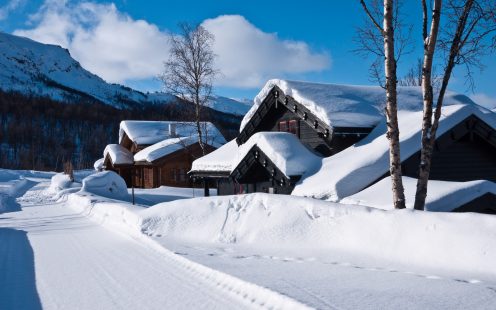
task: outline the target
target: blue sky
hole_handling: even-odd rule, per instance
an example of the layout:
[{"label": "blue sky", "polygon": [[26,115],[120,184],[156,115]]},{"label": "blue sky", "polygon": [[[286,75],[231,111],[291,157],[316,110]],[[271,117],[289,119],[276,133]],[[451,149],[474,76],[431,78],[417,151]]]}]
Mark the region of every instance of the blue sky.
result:
[{"label": "blue sky", "polygon": [[[161,70],[161,64],[167,57],[167,33],[176,32],[178,23],[184,21],[203,24],[217,36],[215,51],[223,74],[217,84],[216,91],[224,95],[241,98],[252,98],[268,78],[285,78],[347,84],[375,84],[369,79],[368,70],[371,61],[356,55],[353,51],[356,47],[354,42],[355,28],[363,24],[364,16],[358,1],[329,1],[325,0],[303,1],[240,1],[226,0],[182,1],[137,0],[93,1],[88,2],[56,0],[39,1],[16,0],[0,2],[0,30],[30,37],[41,42],[58,44],[68,48],[73,56],[86,68],[109,81],[122,83],[143,90],[160,90],[161,85],[155,78]],[[457,70],[450,85],[450,89],[468,94],[480,101],[495,102],[496,92],[494,81],[496,74],[496,58],[494,54],[484,57],[485,71],[475,74],[476,88],[473,95],[465,84],[462,70]],[[408,1],[404,8],[407,13],[407,22],[420,22],[421,13],[418,1]],[[405,73],[422,53],[422,49],[417,46],[412,53],[404,57],[399,65],[400,76]],[[414,28],[413,36],[416,43],[420,43],[420,28]]]}]

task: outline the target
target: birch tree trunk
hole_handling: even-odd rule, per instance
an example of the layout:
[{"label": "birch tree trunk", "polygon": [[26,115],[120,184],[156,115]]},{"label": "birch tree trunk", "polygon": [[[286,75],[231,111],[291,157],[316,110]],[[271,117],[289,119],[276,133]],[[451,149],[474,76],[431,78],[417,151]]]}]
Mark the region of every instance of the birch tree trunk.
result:
[{"label": "birch tree trunk", "polygon": [[422,132],[421,137],[421,155],[420,159],[418,180],[417,184],[414,208],[419,210],[423,210],[427,193],[427,188],[431,162],[433,146],[431,142],[431,135],[432,119],[433,103],[434,99],[432,81],[432,72],[433,60],[436,46],[439,27],[442,1],[440,0],[435,0],[433,4],[431,25],[429,35],[427,35],[427,8],[425,0],[422,0],[423,12],[423,28],[424,50],[424,56],[422,70],[422,82],[423,106]]},{"label": "birch tree trunk", "polygon": [[[467,0],[464,5],[462,14],[458,17],[457,28],[452,40],[448,58],[443,77],[438,97],[433,121],[431,126],[433,103],[431,99],[429,121],[429,127],[422,128],[422,142],[421,157],[414,208],[422,211],[425,207],[425,202],[427,194],[427,187],[436,135],[445,93],[454,67],[456,63],[456,59],[460,54],[461,49],[470,36],[471,32],[475,26],[473,23],[468,32],[464,34],[468,18],[475,0]],[[441,0],[436,0],[434,9],[438,3],[439,12],[438,13],[436,31],[435,35],[437,36],[441,6]],[[433,10],[433,16],[432,23],[434,26],[436,12]],[[426,120],[426,110],[424,105],[424,123]],[[432,55],[435,51],[435,45],[432,48]]]},{"label": "birch tree trunk", "polygon": [[394,13],[393,0],[384,0],[384,10],[383,31],[384,43],[385,65],[386,108],[387,130],[387,136],[389,140],[390,147],[389,149],[390,171],[392,185],[393,199],[394,208],[398,209],[405,208],[405,201],[404,190],[402,182],[402,177],[400,155],[399,130],[397,114],[397,90],[396,61],[395,57],[394,40],[393,11]]}]

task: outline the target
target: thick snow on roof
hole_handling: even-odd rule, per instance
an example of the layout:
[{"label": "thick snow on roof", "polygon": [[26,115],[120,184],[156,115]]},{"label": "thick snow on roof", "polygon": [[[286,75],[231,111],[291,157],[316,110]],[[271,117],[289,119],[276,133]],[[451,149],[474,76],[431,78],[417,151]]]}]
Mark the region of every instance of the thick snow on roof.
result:
[{"label": "thick snow on roof", "polygon": [[177,138],[171,138],[157,143],[145,148],[134,155],[135,161],[145,161],[152,162],[167,155],[193,144],[199,140],[195,137],[181,137]]},{"label": "thick snow on roof", "polygon": [[[426,202],[426,210],[433,211],[451,211],[487,193],[491,193],[496,194],[496,183],[485,180],[481,180],[465,182],[456,182],[429,180]],[[393,208],[391,189],[391,178],[387,177],[368,188],[358,193],[343,199],[339,202],[347,204],[361,205],[388,210]],[[405,190],[406,204],[407,208],[413,209],[415,198],[417,179],[408,177],[403,177],[403,185]]]},{"label": "thick snow on roof", "polygon": [[[383,121],[364,139],[356,144],[331,157],[323,159],[322,166],[316,174],[306,174],[293,191],[293,195],[306,196],[335,200],[352,195],[360,191],[386,173],[389,169],[389,142],[386,136],[386,125]],[[420,149],[420,143],[422,112],[398,111],[400,130],[401,160],[405,160]],[[496,114],[486,109],[476,105],[454,105],[444,107],[437,133],[438,137],[472,114],[478,117],[494,128],[496,128]]]},{"label": "thick snow on roof", "polygon": [[[151,145],[162,141],[166,139],[180,137],[192,137],[197,135],[196,123],[192,122],[160,121],[143,121],[128,120],[120,122],[119,139],[119,144],[124,137],[124,133],[134,142],[139,145]],[[212,123],[208,122],[202,122],[201,125],[204,132],[208,134],[207,143],[212,146],[217,147],[222,145],[226,142],[224,137]]]},{"label": "thick snow on roof", "polygon": [[293,134],[280,132],[260,132],[255,134],[245,143],[238,147],[235,140],[231,141],[223,147],[193,162],[192,171],[207,171],[230,172],[240,163],[254,145],[258,146],[270,159],[284,175],[288,177],[316,171],[321,163],[321,158],[313,153],[304,146]]},{"label": "thick snow on roof", "polygon": [[104,158],[108,155],[109,155],[114,165],[118,165],[133,164],[134,162],[132,153],[128,150],[122,146],[118,144],[108,144],[104,150]]},{"label": "thick snow on roof", "polygon": [[[254,104],[243,119],[240,128],[240,133],[274,86],[278,86],[287,95],[292,97],[307,108],[327,125],[337,127],[372,127],[376,125],[384,118],[383,113],[385,105],[385,91],[379,86],[363,86],[328,84],[314,83],[274,79],[269,80],[254,100]],[[398,106],[400,110],[418,111],[422,110],[422,93],[420,87],[398,87]],[[445,97],[444,105],[467,103],[473,103],[469,98],[463,95],[448,92]]]},{"label": "thick snow on roof", "polygon": [[234,161],[233,168],[237,166],[250,150],[255,145],[259,147],[265,155],[267,155],[270,159],[284,175],[288,177],[315,172],[318,168],[322,158],[313,153],[302,144],[296,136],[290,133],[282,132],[259,132],[250,137],[248,141],[239,147],[237,159]]},{"label": "thick snow on roof", "polygon": [[235,139],[232,140],[216,150],[194,161],[193,162],[191,171],[202,171],[209,172],[213,171],[218,172],[231,172],[233,167],[233,160],[237,155],[238,150],[238,146]]}]

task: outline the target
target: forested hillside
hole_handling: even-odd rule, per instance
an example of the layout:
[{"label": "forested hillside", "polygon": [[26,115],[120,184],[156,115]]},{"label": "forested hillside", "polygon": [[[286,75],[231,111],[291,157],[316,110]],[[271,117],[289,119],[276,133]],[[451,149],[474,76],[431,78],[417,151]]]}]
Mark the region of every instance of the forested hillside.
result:
[{"label": "forested hillside", "polygon": [[[104,147],[109,143],[118,143],[118,127],[121,120],[130,119],[155,120],[192,120],[192,105],[184,102],[136,106],[126,109],[119,109],[88,98],[84,99],[80,98],[70,103],[58,101],[49,98],[23,94],[16,92],[6,92],[0,91],[0,168],[52,170],[58,171],[62,169],[64,162],[71,161],[76,169],[91,168],[96,159],[101,158]],[[234,137],[239,127],[240,117],[205,108],[205,120],[211,121],[218,127],[228,140]]]}]

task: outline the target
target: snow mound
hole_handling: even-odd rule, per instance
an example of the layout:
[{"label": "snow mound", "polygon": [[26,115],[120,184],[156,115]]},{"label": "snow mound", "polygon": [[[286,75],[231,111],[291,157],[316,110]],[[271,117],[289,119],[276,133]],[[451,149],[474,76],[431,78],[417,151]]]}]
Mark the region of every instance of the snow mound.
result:
[{"label": "snow mound", "polygon": [[70,179],[69,175],[62,173],[57,173],[59,174],[55,174],[51,179],[51,182],[48,190],[53,193],[56,193],[65,189],[71,188],[73,183]]},{"label": "snow mound", "polygon": [[95,171],[101,171],[103,170],[104,158],[99,158],[101,159],[96,160],[93,167],[94,167]]},{"label": "snow mound", "polygon": [[308,250],[340,250],[368,257],[373,257],[396,262],[446,270],[461,270],[475,273],[496,274],[496,216],[471,213],[442,213],[408,210],[399,210],[387,211],[359,206],[345,205],[308,198],[258,193],[238,196],[205,197],[160,204],[140,212],[143,219],[142,230],[146,234],[179,241],[198,243],[250,245],[260,247]]},{"label": "snow mound", "polygon": [[[383,113],[386,100],[384,91],[381,87],[314,83],[276,79],[272,79],[267,82],[254,100],[254,104],[242,120],[240,128],[240,133],[274,86],[278,86],[285,94],[292,97],[314,114],[328,126],[339,127],[372,127],[376,125],[384,118]],[[422,111],[422,92],[420,87],[398,87],[398,110]],[[443,105],[462,104],[474,104],[469,97],[451,92],[447,92]]]},{"label": "snow mound", "polygon": [[83,179],[82,187],[81,192],[85,192],[108,198],[120,200],[128,200],[129,196],[126,184],[124,180],[119,175],[112,171],[105,171],[93,174]]},{"label": "snow mound", "polygon": [[[380,124],[364,139],[352,146],[333,156],[323,159],[322,166],[318,172],[314,174],[307,173],[296,186],[292,193],[294,195],[337,200],[357,193],[388,172],[389,168],[389,142],[386,136],[386,126],[385,121]],[[401,161],[403,161],[420,150],[422,112],[398,111],[400,131]],[[487,109],[474,105],[453,105],[443,107],[437,134],[438,137],[471,115],[475,115],[492,127],[496,129],[496,115]]]},{"label": "snow mound", "polygon": [[134,163],[133,154],[128,150],[122,146],[118,144],[110,144],[105,147],[103,155],[104,155],[104,158],[108,156],[111,158],[113,165],[131,165]]},{"label": "snow mound", "polygon": [[[496,183],[485,180],[481,180],[465,182],[456,182],[429,180],[428,191],[426,201],[426,210],[431,211],[440,211],[449,212],[487,193],[491,193],[496,194]],[[393,205],[391,191],[391,178],[387,177],[366,189],[356,194],[340,200],[340,203],[349,204],[360,205],[389,210],[393,209]],[[403,177],[403,185],[405,189],[406,207],[412,209],[414,205],[417,179],[408,177]]]}]

